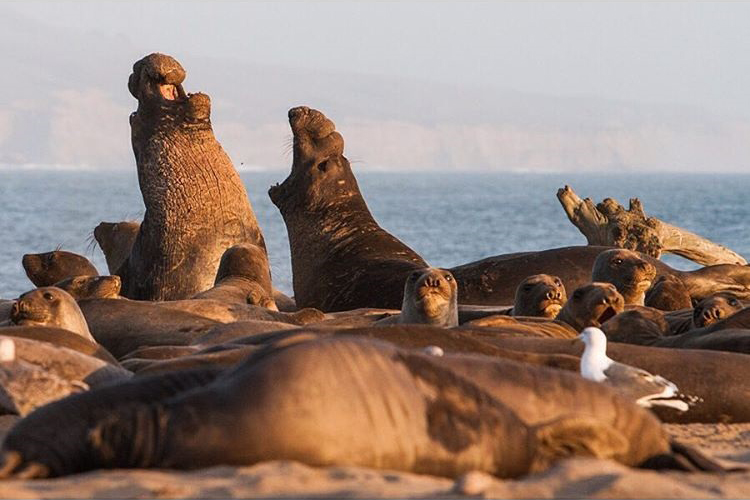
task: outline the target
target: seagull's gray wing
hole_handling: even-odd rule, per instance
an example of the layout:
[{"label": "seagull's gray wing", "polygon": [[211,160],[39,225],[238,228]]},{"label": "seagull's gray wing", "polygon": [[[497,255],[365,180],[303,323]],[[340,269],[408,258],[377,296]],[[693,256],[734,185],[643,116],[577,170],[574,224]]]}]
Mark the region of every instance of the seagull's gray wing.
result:
[{"label": "seagull's gray wing", "polygon": [[644,370],[617,362],[613,362],[604,372],[607,378],[605,383],[613,387],[619,392],[643,407],[666,406],[685,411],[690,407],[677,396],[679,392],[675,384],[658,375],[654,375]]}]

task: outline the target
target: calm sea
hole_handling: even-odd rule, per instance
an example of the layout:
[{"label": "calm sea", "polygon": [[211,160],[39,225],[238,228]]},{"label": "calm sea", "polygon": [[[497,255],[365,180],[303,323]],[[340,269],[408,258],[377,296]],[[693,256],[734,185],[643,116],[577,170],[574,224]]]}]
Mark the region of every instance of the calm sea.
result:
[{"label": "calm sea", "polygon": [[[497,254],[587,243],[585,239],[567,219],[556,197],[556,190],[568,183],[580,196],[593,198],[597,203],[604,197],[613,197],[625,205],[630,197],[640,197],[647,213],[705,236],[750,258],[750,175],[654,175],[632,174],[594,176],[590,174],[444,173],[357,173],[360,187],[371,210],[380,224],[418,252],[432,265],[449,267]],[[88,255],[103,274],[107,270],[103,255],[91,236],[93,229],[100,221],[136,220],[142,218],[143,208],[135,172],[113,172],[0,169],[0,189],[4,208],[0,223],[4,244],[0,257],[0,298],[13,298],[32,287],[21,266],[21,255],[60,248]],[[289,171],[242,172],[253,206],[266,239],[275,286],[291,293],[291,268],[286,228],[278,211],[266,195],[268,187],[284,179]],[[667,257],[669,263],[685,269],[696,267],[678,257]]]}]

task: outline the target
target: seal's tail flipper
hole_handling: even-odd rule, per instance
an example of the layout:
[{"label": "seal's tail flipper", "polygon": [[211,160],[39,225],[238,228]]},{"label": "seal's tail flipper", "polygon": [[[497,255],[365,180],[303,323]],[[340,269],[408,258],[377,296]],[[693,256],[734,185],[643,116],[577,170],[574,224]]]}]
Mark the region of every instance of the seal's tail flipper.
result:
[{"label": "seal's tail flipper", "polygon": [[693,447],[674,441],[670,443],[672,453],[655,456],[650,458],[640,465],[641,468],[656,469],[669,469],[693,472],[711,472],[715,473],[746,472],[750,470],[750,466],[743,466],[738,463],[733,463],[729,465],[724,465],[719,461],[710,457]]},{"label": "seal's tail flipper", "polygon": [[534,435],[536,443],[534,456],[531,466],[531,472],[540,471],[546,469],[556,460],[574,456],[585,456],[606,459],[612,458],[625,452],[628,447],[628,442],[622,434],[612,427],[592,418],[578,417],[566,417],[538,426],[535,430]]},{"label": "seal's tail flipper", "polygon": [[16,451],[8,450],[4,450],[0,456],[0,479],[23,479],[44,478],[49,477],[50,473],[49,468],[41,463],[35,462],[25,463],[20,453]]}]

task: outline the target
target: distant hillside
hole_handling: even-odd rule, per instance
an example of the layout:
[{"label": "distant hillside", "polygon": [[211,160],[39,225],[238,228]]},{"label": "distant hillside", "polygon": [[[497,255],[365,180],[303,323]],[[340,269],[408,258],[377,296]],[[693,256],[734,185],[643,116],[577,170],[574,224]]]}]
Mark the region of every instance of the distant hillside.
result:
[{"label": "distant hillside", "polygon": [[[347,142],[347,155],[362,169],[581,170],[680,170],[747,171],[750,157],[750,123],[722,120],[695,109],[674,106],[637,104],[582,97],[554,97],[500,89],[459,87],[421,81],[248,64],[174,54],[187,69],[186,91],[206,91],[212,98],[214,131],[237,165],[287,168],[290,162],[286,110],[301,103],[321,109],[336,122]],[[125,36],[75,32],[45,27],[0,6],[5,26],[0,35],[4,58],[0,79],[0,164],[24,163],[95,166],[101,168],[133,167],[127,116],[136,106],[125,86],[133,61],[160,47],[142,47]]]}]

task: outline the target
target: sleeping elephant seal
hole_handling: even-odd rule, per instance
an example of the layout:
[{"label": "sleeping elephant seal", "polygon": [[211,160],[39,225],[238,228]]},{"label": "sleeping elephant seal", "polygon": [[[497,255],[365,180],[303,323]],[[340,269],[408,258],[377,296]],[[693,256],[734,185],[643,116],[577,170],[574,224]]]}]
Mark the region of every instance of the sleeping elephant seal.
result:
[{"label": "sleeping elephant seal", "polygon": [[123,295],[131,299],[152,300],[174,300],[187,298],[212,287],[221,255],[227,247],[242,243],[251,243],[265,249],[265,244],[242,182],[228,157],[214,136],[210,120],[210,98],[202,93],[186,94],[182,86],[186,72],[174,58],[156,53],[147,56],[135,63],[128,82],[129,91],[138,101],[138,108],[130,117],[132,144],[137,165],[139,183],[146,211],[128,258],[117,273],[123,278]]},{"label": "sleeping elephant seal", "polygon": [[623,298],[626,305],[644,305],[645,293],[651,286],[656,276],[656,268],[650,263],[643,259],[639,253],[631,250],[621,249],[611,249],[600,253],[595,260],[592,270],[591,281],[613,283]]},{"label": "sleeping elephant seal", "polygon": [[25,254],[22,259],[22,264],[27,276],[35,286],[40,287],[50,286],[58,282],[68,278],[81,275],[90,276],[96,276],[99,274],[94,265],[85,257],[75,253],[59,250],[37,254]]},{"label": "sleeping elephant seal", "polygon": [[693,307],[690,294],[687,288],[681,280],[675,276],[667,275],[660,275],[651,287],[646,293],[643,305],[665,311],[675,311]]},{"label": "sleeping elephant seal", "polygon": [[318,111],[305,107],[296,107],[289,110],[289,121],[294,137],[292,170],[284,182],[269,188],[269,196],[283,216],[290,239],[294,295],[297,307],[313,307],[326,312],[341,311],[367,307],[396,309],[401,307],[405,280],[410,273],[428,266],[418,254],[379,226],[370,212],[360,191],[348,160],[343,156],[344,140],[336,130],[334,123]]},{"label": "sleeping elephant seal", "polygon": [[537,274],[526,278],[517,286],[514,304],[512,311],[512,316],[519,316],[542,317],[552,319],[556,317],[567,300],[566,290],[559,277],[545,274]]},{"label": "sleeping elephant seal", "polygon": [[396,323],[409,324],[429,324],[434,326],[453,327],[458,325],[457,288],[455,280],[450,272],[442,269],[428,268],[420,271],[413,271],[406,280],[404,288],[404,295],[401,312],[397,315],[380,320],[375,324],[392,324]]},{"label": "sleeping elephant seal", "polygon": [[119,276],[115,275],[108,275],[104,276],[77,276],[65,279],[54,284],[54,287],[62,289],[72,296],[76,301],[87,298],[119,298],[121,289],[121,280]]},{"label": "sleeping elephant seal", "polygon": [[69,474],[95,468],[120,467],[198,468],[222,464],[245,465],[267,460],[296,460],[313,466],[352,465],[453,477],[470,470],[486,471],[500,477],[513,477],[545,469],[560,458],[578,455],[611,458],[628,465],[680,465],[657,418],[597,383],[589,382],[574,374],[479,356],[433,356],[370,340],[341,337],[287,343],[285,347],[257,351],[236,368],[217,375],[215,371],[193,370],[143,378],[69,397],[37,410],[15,426],[3,442],[0,476],[42,477]]},{"label": "sleeping elephant seal", "polygon": [[274,298],[274,293],[271,281],[270,269],[266,253],[262,248],[252,244],[240,244],[228,248],[221,257],[213,288],[197,294],[192,298],[199,299],[213,299],[228,303],[251,304],[278,311]]},{"label": "sleeping elephant seal", "polygon": [[598,283],[594,282],[575,290],[572,296],[565,304],[555,319],[571,326],[578,332],[589,326],[599,327],[608,320],[624,310],[624,301],[621,295],[612,283]]},{"label": "sleeping elephant seal", "polygon": [[94,237],[103,253],[110,273],[115,274],[128,257],[140,229],[140,222],[134,221],[123,221],[119,222],[102,222],[96,226],[93,232]]},{"label": "sleeping elephant seal", "polygon": [[55,287],[43,287],[22,294],[13,306],[10,319],[12,324],[22,326],[48,326],[57,327],[71,331],[90,341],[96,342],[90,332],[85,318],[75,299],[63,290]]}]

